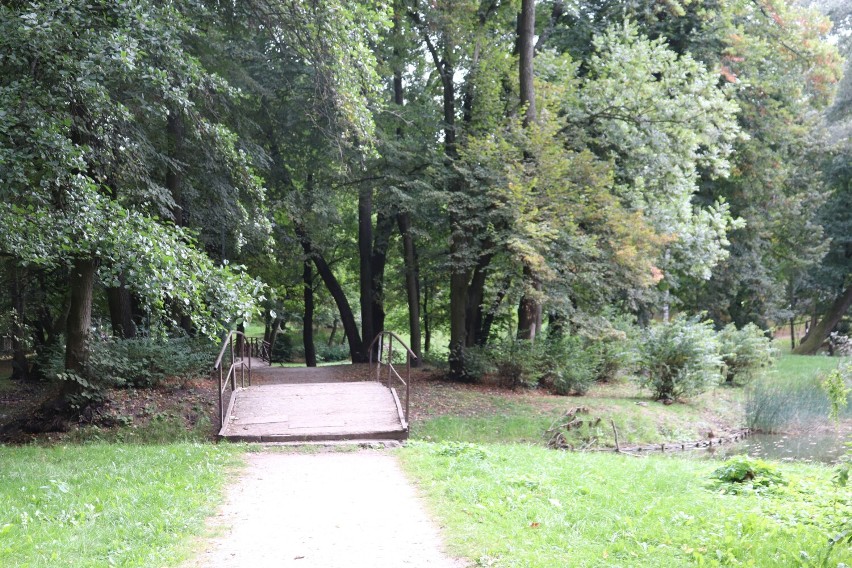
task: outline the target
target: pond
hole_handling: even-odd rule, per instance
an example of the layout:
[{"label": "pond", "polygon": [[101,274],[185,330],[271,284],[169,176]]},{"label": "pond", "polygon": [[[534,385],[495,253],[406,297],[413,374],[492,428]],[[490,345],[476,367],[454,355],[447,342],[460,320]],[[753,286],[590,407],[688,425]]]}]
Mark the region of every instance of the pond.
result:
[{"label": "pond", "polygon": [[710,451],[713,456],[723,458],[734,455],[745,453],[752,457],[769,459],[781,461],[807,461],[827,463],[837,463],[847,450],[845,443],[852,442],[852,438],[848,432],[838,431],[807,431],[794,434],[753,434],[741,442],[727,446],[715,447]]}]

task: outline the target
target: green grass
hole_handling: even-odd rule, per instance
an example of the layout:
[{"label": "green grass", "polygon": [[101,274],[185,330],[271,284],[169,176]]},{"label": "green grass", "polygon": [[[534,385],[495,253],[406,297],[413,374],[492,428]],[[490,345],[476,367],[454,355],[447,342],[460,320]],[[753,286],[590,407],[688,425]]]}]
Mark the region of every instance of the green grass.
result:
[{"label": "green grass", "polygon": [[593,446],[615,447],[615,442],[611,422],[615,423],[621,444],[642,444],[696,440],[705,438],[709,430],[718,430],[717,425],[709,420],[709,415],[734,427],[741,426],[742,389],[721,388],[686,402],[668,406],[652,400],[630,383],[595,385],[586,396],[560,397],[503,397],[475,392],[459,393],[459,396],[480,397],[488,403],[480,408],[473,406],[470,412],[423,419],[413,422],[411,434],[413,439],[429,441],[457,441],[486,444],[497,443],[523,443],[546,444],[545,431],[570,408],[585,406],[590,413],[577,416],[586,421],[600,419],[598,425],[581,427],[568,433],[569,442],[576,447],[584,446],[594,439]]},{"label": "green grass", "polygon": [[245,327],[245,335],[248,337],[263,337],[265,332],[265,325],[261,323],[256,323],[254,324],[250,324]]},{"label": "green grass", "polygon": [[775,377],[784,377],[791,380],[807,380],[820,373],[823,373],[837,368],[842,362],[846,361],[850,358],[829,357],[818,355],[811,356],[803,355],[793,355],[789,353],[785,353],[778,358],[774,367],[767,372]]},{"label": "green grass", "polygon": [[[555,451],[523,445],[473,445],[414,443],[399,452],[406,471],[418,482],[445,531],[452,552],[474,560],[477,566],[540,568],[609,566],[654,567],[739,565],[768,567],[814,565],[827,548],[827,538],[835,534],[843,516],[852,514],[849,492],[834,488],[830,482],[831,470],[814,466],[777,466],[790,485],[769,493],[723,494],[709,485],[710,475],[719,463],[662,457],[640,459],[612,454],[581,454]],[[837,546],[828,565],[852,562],[852,549]]]},{"label": "green grass", "polygon": [[40,567],[71,566],[76,568],[110,566],[160,567],[174,565],[191,553],[190,536],[202,533],[204,518],[214,513],[228,472],[238,465],[239,446],[184,443],[158,446],[93,444],[47,447],[0,447],[0,566]]}]

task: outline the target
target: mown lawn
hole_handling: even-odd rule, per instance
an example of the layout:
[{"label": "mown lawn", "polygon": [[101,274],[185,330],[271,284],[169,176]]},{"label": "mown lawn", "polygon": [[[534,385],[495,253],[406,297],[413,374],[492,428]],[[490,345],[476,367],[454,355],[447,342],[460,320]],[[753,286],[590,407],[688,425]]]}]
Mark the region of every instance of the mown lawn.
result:
[{"label": "mown lawn", "polygon": [[[442,524],[452,552],[474,560],[477,566],[540,568],[608,566],[664,567],[683,566],[820,566],[828,551],[827,540],[852,513],[850,491],[831,485],[831,468],[800,465],[778,465],[788,484],[762,493],[747,490],[739,494],[725,494],[712,484],[710,475],[720,462],[664,457],[636,458],[622,455],[569,453],[524,445],[476,445],[453,443],[414,443],[399,453],[406,469],[427,496],[432,510]],[[852,549],[838,545],[827,560],[826,567],[852,563]]]},{"label": "mown lawn", "polygon": [[201,533],[205,517],[213,514],[228,472],[239,464],[237,446],[184,443],[167,445],[93,444],[46,447],[0,447],[0,567],[93,567],[116,566],[155,567],[173,566],[190,552],[190,536]]}]

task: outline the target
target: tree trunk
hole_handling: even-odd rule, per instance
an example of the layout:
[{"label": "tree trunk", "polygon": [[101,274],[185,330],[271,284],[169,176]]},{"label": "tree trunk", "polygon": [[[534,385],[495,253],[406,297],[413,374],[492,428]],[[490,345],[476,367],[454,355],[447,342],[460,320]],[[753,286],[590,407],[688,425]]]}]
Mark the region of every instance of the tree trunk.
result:
[{"label": "tree trunk", "polygon": [[423,347],[425,353],[430,352],[431,344],[431,324],[429,310],[429,287],[428,280],[423,289],[423,321],[424,343]]},{"label": "tree trunk", "polygon": [[[483,306],[485,289],[485,285],[487,280],[487,270],[494,255],[491,253],[480,256],[469,285],[468,289],[466,322],[467,326],[466,341],[466,347],[484,344],[484,341],[481,336],[483,328],[484,311]],[[490,243],[485,247],[490,249]]]},{"label": "tree trunk", "polygon": [[533,60],[535,52],[535,0],[522,0],[521,10],[518,21],[518,35],[517,42],[519,54],[519,96],[521,105],[526,105],[523,123],[524,128],[537,119],[534,88]]},{"label": "tree trunk", "polygon": [[493,325],[494,320],[501,304],[507,293],[511,284],[511,273],[506,278],[502,287],[498,292],[489,309],[484,315],[481,328],[478,332],[477,345],[482,346],[486,345],[490,336],[490,331]]},{"label": "tree trunk", "polygon": [[535,293],[541,290],[541,284],[535,277],[531,269],[527,265],[523,265],[523,275],[525,284],[533,289],[533,292],[525,291],[519,303],[518,312],[518,322],[517,339],[534,340],[536,334],[539,330],[539,311],[540,305]]},{"label": "tree trunk", "polygon": [[303,325],[303,341],[305,357],[305,363],[307,367],[317,367],[316,351],[314,341],[313,323],[314,315],[313,276],[310,259],[306,259],[303,263],[304,306]]},{"label": "tree trunk", "polygon": [[331,331],[327,342],[327,346],[330,347],[334,344],[334,339],[337,331],[339,320],[337,317],[334,317]]},{"label": "tree trunk", "polygon": [[382,212],[378,212],[371,258],[372,288],[371,296],[372,307],[373,338],[364,337],[366,351],[376,334],[384,330],[384,325],[386,313],[384,307],[384,281],[388,247],[393,229],[393,218]]},{"label": "tree trunk", "polygon": [[467,272],[454,267],[451,274],[450,283],[450,304],[451,334],[449,348],[450,379],[459,380],[470,380],[466,372],[464,351],[467,344],[467,330],[466,319],[469,282]]},{"label": "tree trunk", "polygon": [[[520,104],[525,107],[523,125],[526,128],[537,119],[534,86],[533,60],[535,52],[535,0],[522,0],[521,12],[518,18],[518,31],[517,44],[519,55],[519,92]],[[537,294],[541,289],[541,284],[528,264],[524,262],[523,271],[525,285],[523,295],[519,303],[518,312],[518,339],[533,340],[540,326],[541,312],[540,301]]]},{"label": "tree trunk", "polygon": [[[419,281],[419,270],[417,256],[413,236],[411,232],[411,217],[408,211],[397,214],[397,224],[401,237],[405,276],[405,284],[408,309],[410,348],[417,358],[410,363],[414,367],[418,367],[422,357],[421,344]],[[401,108],[404,103],[404,97],[402,75],[403,67],[398,46],[403,40],[401,27],[402,7],[400,1],[395,1],[394,6],[394,34],[397,44],[394,48],[393,73],[393,95],[394,104]],[[399,140],[404,136],[401,121],[396,130],[396,135]]]},{"label": "tree trunk", "polygon": [[365,344],[361,349],[364,353],[375,335],[373,316],[373,288],[372,257],[372,188],[364,184],[359,191],[358,208],[358,234],[360,289],[361,335]]},{"label": "tree trunk", "polygon": [[111,287],[106,290],[112,330],[113,336],[122,339],[136,338],[136,327],[133,320],[133,313],[131,296],[129,291],[124,284],[123,277],[120,277],[120,285],[117,287]]},{"label": "tree trunk", "polygon": [[409,320],[410,348],[417,358],[412,362],[412,366],[418,367],[422,356],[421,345],[419,281],[419,270],[417,256],[411,229],[411,223],[410,214],[406,212],[398,214],[397,219],[402,242],[405,276],[405,282],[408,308]]},{"label": "tree trunk", "polygon": [[[83,375],[88,357],[88,342],[90,337],[93,294],[96,270],[96,262],[93,258],[86,259],[75,259],[70,268],[69,277],[69,309],[67,321],[66,334],[65,369]],[[82,392],[82,387],[77,381],[67,380],[63,382],[61,396],[66,399],[70,396]]]},{"label": "tree trunk", "polygon": [[816,325],[812,326],[807,337],[802,340],[797,348],[793,350],[793,354],[804,355],[808,355],[816,353],[837,323],[841,320],[852,304],[852,285],[850,285],[837,297],[824,316]]},{"label": "tree trunk", "polygon": [[795,349],[796,345],[795,322],[795,318],[791,316],[789,321],[790,327],[790,335],[791,347],[791,351]]},{"label": "tree trunk", "polygon": [[27,344],[24,327],[26,298],[23,282],[24,278],[23,270],[19,268],[15,260],[11,259],[8,263],[9,271],[10,294],[13,308],[11,329],[12,365],[12,373],[10,379],[15,380],[26,380],[30,378],[30,371],[26,348]]},{"label": "tree trunk", "polygon": [[353,363],[363,363],[368,361],[357,327],[353,312],[342,288],[322,255],[318,252],[313,251],[312,245],[304,228],[297,224],[295,230],[307,259],[312,259],[320,276],[336,303],[347,340],[349,344],[351,358]]}]

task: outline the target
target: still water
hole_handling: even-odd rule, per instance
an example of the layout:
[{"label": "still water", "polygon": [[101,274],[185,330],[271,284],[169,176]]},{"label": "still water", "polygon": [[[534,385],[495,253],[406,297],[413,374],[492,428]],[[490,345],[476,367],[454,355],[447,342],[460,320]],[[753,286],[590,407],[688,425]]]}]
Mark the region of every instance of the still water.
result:
[{"label": "still water", "polygon": [[837,463],[847,450],[845,443],[852,442],[852,436],[844,432],[829,432],[820,431],[792,434],[755,434],[736,444],[714,448],[712,452],[715,457],[724,457],[746,453],[752,457],[769,459],[781,461],[807,461],[827,463]]}]

